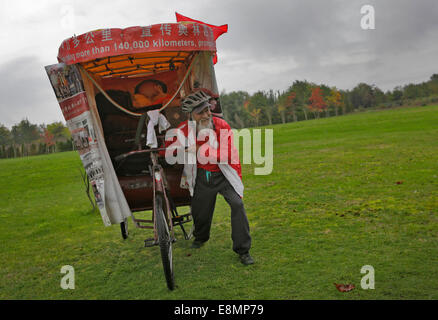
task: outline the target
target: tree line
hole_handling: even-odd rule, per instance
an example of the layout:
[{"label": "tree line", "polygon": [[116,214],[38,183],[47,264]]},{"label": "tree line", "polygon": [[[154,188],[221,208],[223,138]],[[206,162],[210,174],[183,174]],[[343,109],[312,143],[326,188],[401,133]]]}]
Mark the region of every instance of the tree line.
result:
[{"label": "tree line", "polygon": [[221,105],[225,118],[233,128],[241,128],[291,122],[326,117],[336,116],[372,108],[387,108],[405,105],[423,105],[438,103],[438,74],[433,74],[428,81],[418,84],[410,84],[403,86],[398,86],[391,90],[384,92],[376,86],[364,83],[360,83],[351,90],[342,90],[322,84],[317,84],[306,81],[296,81],[286,90],[281,92],[272,90],[258,91],[251,95],[244,91],[222,92],[220,96]]},{"label": "tree line", "polygon": [[[438,103],[438,74],[433,74],[428,81],[417,84],[408,84],[404,86],[398,86],[391,90],[384,92],[376,86],[364,83],[360,83],[351,90],[342,90],[322,84],[317,84],[306,81],[297,80],[286,90],[281,92],[272,90],[258,91],[251,95],[244,91],[222,92],[219,97],[225,118],[232,128],[241,128],[307,120],[323,117],[330,117],[373,108],[387,108],[405,105],[425,105]],[[27,118],[9,129],[0,123],[0,158],[11,158],[65,151],[75,150],[69,129],[61,122],[54,122],[47,125],[43,124],[39,125],[30,123]]]},{"label": "tree line", "polygon": [[29,156],[34,155],[73,150],[73,145],[71,135],[67,127],[61,122],[54,122],[48,125],[42,124],[41,125],[33,124],[27,119],[23,119],[20,123],[13,125],[11,129],[9,129],[1,123],[0,126],[0,158],[12,158]]}]

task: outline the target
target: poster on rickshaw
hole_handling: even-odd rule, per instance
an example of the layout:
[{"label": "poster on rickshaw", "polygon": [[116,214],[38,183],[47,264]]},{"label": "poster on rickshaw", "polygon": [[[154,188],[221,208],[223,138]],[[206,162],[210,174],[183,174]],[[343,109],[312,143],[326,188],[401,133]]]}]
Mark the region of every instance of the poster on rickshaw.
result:
[{"label": "poster on rickshaw", "polygon": [[94,128],[89,106],[80,73],[75,65],[67,65],[62,63],[46,66],[45,68],[63,114],[67,126],[70,130],[75,148],[79,153],[82,162],[87,175],[91,183],[93,193],[103,221],[106,226],[112,225],[106,211],[104,199],[105,199],[103,168],[96,135]]}]

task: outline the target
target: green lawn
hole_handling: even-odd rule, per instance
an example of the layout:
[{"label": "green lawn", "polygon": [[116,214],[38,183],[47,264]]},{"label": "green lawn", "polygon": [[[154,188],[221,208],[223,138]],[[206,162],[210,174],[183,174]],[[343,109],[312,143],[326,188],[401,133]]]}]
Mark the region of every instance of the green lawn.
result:
[{"label": "green lawn", "polygon": [[[72,152],[10,160],[0,160],[0,299],[438,299],[438,106],[375,111],[274,126],[274,170],[270,176],[253,176],[254,165],[243,165],[245,189],[244,199],[253,237],[252,254],[256,261],[255,265],[244,267],[231,249],[229,208],[219,196],[213,224],[211,240],[199,250],[190,249],[190,241],[184,241],[180,232],[176,233],[179,239],[174,248],[174,264],[177,289],[171,292],[166,288],[158,247],[144,249],[143,240],[151,236],[151,232],[135,228],[130,220],[130,238],[122,240],[118,226],[104,227],[99,214],[92,210],[83,188],[79,170],[81,163],[77,152]],[[63,290],[60,286],[62,265],[72,265],[75,270],[76,281],[74,290]],[[360,285],[363,265],[373,265],[375,272],[375,290],[363,290]],[[354,283],[357,288],[347,293],[337,292],[333,283]]]}]

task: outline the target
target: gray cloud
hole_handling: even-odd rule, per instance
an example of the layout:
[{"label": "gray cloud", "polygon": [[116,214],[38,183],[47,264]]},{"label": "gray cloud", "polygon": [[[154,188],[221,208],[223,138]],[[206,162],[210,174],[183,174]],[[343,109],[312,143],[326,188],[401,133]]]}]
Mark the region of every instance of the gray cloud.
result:
[{"label": "gray cloud", "polygon": [[62,114],[59,108],[43,64],[39,58],[35,56],[24,56],[9,61],[0,67],[0,77],[1,81],[0,90],[0,123],[10,127],[27,117],[32,123],[47,123],[62,120]]},{"label": "gray cloud", "polygon": [[[239,65],[232,60],[243,62],[239,69],[245,69],[244,74],[251,74],[251,79],[241,82],[247,88],[264,87],[252,79],[270,79],[261,74],[258,65],[274,66],[274,70],[285,69],[277,72],[277,85],[271,81],[273,88],[284,88],[297,79],[306,79],[348,89],[360,82],[371,82],[387,90],[397,85],[415,81],[425,81],[438,67],[436,56],[438,49],[436,38],[438,19],[438,3],[432,0],[341,1],[314,0],[310,1],[261,1],[257,0],[246,6],[236,6],[236,1],[225,1],[212,13],[206,8],[204,15],[214,16],[212,20],[228,22],[230,24],[229,33],[218,40],[219,56],[223,51],[224,59],[218,67],[218,74],[224,77],[224,88],[230,82],[224,73],[235,72]],[[361,16],[360,9],[364,4],[371,4],[375,7],[376,30],[361,30],[360,25]]]},{"label": "gray cloud", "polygon": [[[151,6],[143,0],[115,1],[108,7],[104,1],[89,6],[85,0],[73,1],[46,2],[35,10],[28,5],[22,18],[20,10],[8,10],[15,15],[13,19],[1,14],[0,40],[8,45],[0,53],[2,60],[0,67],[1,84],[0,123],[10,126],[27,116],[34,123],[57,121],[63,119],[44,69],[44,65],[56,62],[57,49],[62,40],[72,35],[103,27],[124,27],[174,21],[174,11],[216,25],[229,23],[229,32],[218,39],[217,43],[219,62],[216,67],[219,88],[228,90],[245,90],[251,93],[265,89],[284,90],[296,80],[307,80],[349,90],[360,82],[374,84],[385,90],[412,82],[416,83],[428,80],[431,75],[438,72],[438,43],[437,39],[438,23],[438,2],[434,0],[318,0],[299,1],[261,0],[225,0],[218,2],[195,0],[186,3],[176,0],[164,0]],[[376,15],[376,30],[361,30],[360,25],[361,16],[360,9],[365,4],[374,5]],[[69,4],[73,6],[75,17],[74,30],[60,30],[62,19],[62,7]],[[24,56],[31,51],[34,56]],[[10,56],[15,60],[4,60]]]}]

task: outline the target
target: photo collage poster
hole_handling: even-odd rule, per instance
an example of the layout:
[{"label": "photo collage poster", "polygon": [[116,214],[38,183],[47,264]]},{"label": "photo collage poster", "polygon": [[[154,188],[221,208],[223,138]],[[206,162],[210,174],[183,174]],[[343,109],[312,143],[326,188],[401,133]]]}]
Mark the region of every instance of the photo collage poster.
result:
[{"label": "photo collage poster", "polygon": [[46,66],[45,68],[59,104],[67,125],[71,133],[75,148],[79,153],[82,163],[91,183],[93,193],[105,226],[112,225],[106,211],[105,204],[104,176],[102,162],[91,115],[86,94],[80,73],[78,69],[75,65],[67,65],[62,63]]}]

